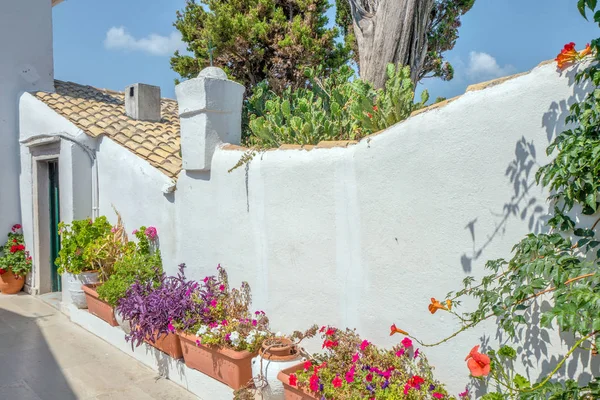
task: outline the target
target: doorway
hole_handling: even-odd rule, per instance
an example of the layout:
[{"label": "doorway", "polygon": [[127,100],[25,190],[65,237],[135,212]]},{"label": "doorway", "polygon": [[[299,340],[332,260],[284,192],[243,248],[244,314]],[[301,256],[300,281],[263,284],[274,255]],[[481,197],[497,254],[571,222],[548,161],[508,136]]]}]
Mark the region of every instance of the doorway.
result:
[{"label": "doorway", "polygon": [[58,273],[58,266],[55,262],[58,256],[60,249],[60,237],[58,231],[58,225],[60,221],[60,209],[58,160],[48,161],[48,183],[49,189],[48,193],[49,215],[49,221],[50,257],[49,262],[51,270],[51,288],[52,292],[58,292],[62,290],[61,279],[60,275]]}]

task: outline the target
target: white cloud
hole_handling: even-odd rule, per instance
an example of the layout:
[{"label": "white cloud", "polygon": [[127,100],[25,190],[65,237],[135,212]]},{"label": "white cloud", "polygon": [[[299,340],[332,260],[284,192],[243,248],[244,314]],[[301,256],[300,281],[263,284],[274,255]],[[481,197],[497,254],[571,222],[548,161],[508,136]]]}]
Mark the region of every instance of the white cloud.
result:
[{"label": "white cloud", "polygon": [[515,72],[515,68],[511,65],[500,66],[495,58],[487,53],[472,51],[469,56],[469,62],[466,69],[466,74],[469,80],[478,80],[491,79],[509,75]]},{"label": "white cloud", "polygon": [[182,41],[179,31],[172,32],[169,36],[163,36],[156,34],[151,34],[143,38],[137,39],[127,32],[124,27],[112,27],[107,31],[104,43],[105,48],[112,50],[119,50],[138,51],[158,56],[172,55],[177,50],[184,51],[186,47]]}]

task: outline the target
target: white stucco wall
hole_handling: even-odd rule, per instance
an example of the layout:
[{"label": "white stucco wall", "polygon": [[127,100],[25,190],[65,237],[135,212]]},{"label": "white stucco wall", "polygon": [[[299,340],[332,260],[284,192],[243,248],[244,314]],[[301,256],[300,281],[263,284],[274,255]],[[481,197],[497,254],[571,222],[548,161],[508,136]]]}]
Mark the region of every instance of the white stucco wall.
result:
[{"label": "white stucco wall", "polygon": [[11,225],[20,221],[19,182],[19,132],[18,121],[19,117],[18,104],[19,94],[24,91],[41,90],[53,90],[52,20],[51,15],[51,2],[44,0],[5,0],[0,3],[0,139],[0,200],[0,234],[4,239],[4,232],[9,232]]},{"label": "white stucco wall", "polygon": [[[392,322],[427,342],[439,340],[459,327],[451,317],[441,312],[433,316],[426,310],[431,296],[442,300],[447,292],[457,289],[466,275],[483,276],[485,260],[510,256],[510,248],[530,231],[539,231],[548,210],[547,193],[534,185],[535,170],[548,161],[544,149],[555,134],[563,130],[569,104],[583,92],[573,84],[573,71],[561,74],[550,64],[500,85],[469,93],[442,108],[428,111],[348,148],[270,151],[255,157],[246,170],[245,166],[228,173],[244,153],[219,148],[213,156],[211,172],[181,172],[175,193],[165,195],[162,190],[171,180],[143,160],[106,137],[98,143],[100,214],[115,219],[111,204],[118,208],[129,232],[141,225],[157,226],[166,270],[173,274],[181,261],[187,263],[189,276],[196,279],[214,273],[218,262],[226,267],[235,286],[246,279],[253,289],[254,306],[268,313],[274,329],[286,332],[305,328],[314,323],[354,327],[369,340],[387,346],[402,338],[387,336]],[[480,344],[483,336],[490,337],[490,345],[497,348],[494,322],[465,333],[446,345],[424,351],[436,368],[436,375],[456,393],[468,382],[468,372],[462,360],[474,344]],[[544,355],[563,355],[567,347],[551,332],[552,344],[539,344],[531,349],[534,368],[527,372],[534,381],[547,366]],[[570,377],[578,369],[600,369],[584,356],[567,368]],[[529,343],[536,343],[546,336],[530,331]],[[27,131],[50,129],[37,124]],[[52,131],[65,124],[54,121]],[[75,177],[72,193],[79,191]]]}]

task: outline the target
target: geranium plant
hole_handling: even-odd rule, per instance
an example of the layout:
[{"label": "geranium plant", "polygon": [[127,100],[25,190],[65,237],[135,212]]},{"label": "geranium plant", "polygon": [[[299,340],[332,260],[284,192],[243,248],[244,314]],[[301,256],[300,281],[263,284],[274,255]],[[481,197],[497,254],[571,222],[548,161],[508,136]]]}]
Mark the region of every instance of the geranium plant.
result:
[{"label": "geranium plant", "polygon": [[[269,321],[263,310],[251,313],[251,291],[247,282],[243,282],[240,289],[229,288],[227,271],[219,265],[218,270],[218,276],[207,276],[190,293],[190,297],[196,305],[195,310],[196,314],[188,315],[184,321],[176,321],[176,327],[186,332],[197,336],[197,344],[202,344],[212,346],[228,347],[238,351],[246,350],[252,352],[258,350],[264,339],[271,335],[269,328]],[[193,326],[188,323],[190,315],[197,321]]]},{"label": "geranium plant", "polygon": [[86,257],[85,250],[97,240],[110,234],[112,227],[105,216],[101,216],[93,221],[91,219],[77,220],[69,224],[63,222],[59,223],[58,227],[61,238],[61,249],[55,262],[59,266],[58,273],[63,274],[66,272],[74,274],[79,274],[84,272],[97,270],[97,266],[92,265]]},{"label": "geranium plant", "polygon": [[184,271],[186,265],[181,263],[177,276],[168,276],[164,273],[160,274],[157,280],[145,280],[138,278],[133,285],[126,290],[124,297],[119,300],[116,309],[124,319],[130,321],[132,328],[130,334],[126,336],[126,341],[131,341],[132,347],[141,345],[144,340],[148,340],[153,343],[161,337],[175,331],[174,324],[176,320],[185,329],[195,325],[201,312],[199,304],[193,300],[191,294],[197,286],[196,282],[186,279]]},{"label": "geranium plant", "polygon": [[330,326],[323,326],[320,330],[323,341],[322,346],[324,352],[303,363],[303,369],[289,376],[289,384],[312,393],[318,398],[327,400],[334,399],[451,399],[443,385],[434,378],[432,370],[425,357],[413,344],[412,340],[407,337],[398,345],[390,349],[381,349],[360,337],[353,329],[340,330]]},{"label": "geranium plant", "polygon": [[22,229],[21,225],[15,223],[9,233],[7,241],[2,249],[3,254],[0,258],[0,275],[10,271],[18,278],[23,278],[31,271],[32,261],[28,251],[25,249],[24,238],[21,229]]},{"label": "geranium plant", "polygon": [[137,238],[137,242],[129,241],[127,244],[127,249],[121,258],[114,263],[113,272],[105,282],[97,288],[98,296],[103,300],[115,307],[120,299],[124,297],[128,288],[134,284],[137,280],[141,282],[146,282],[150,281],[157,282],[162,273],[162,261],[160,251],[158,247],[156,228],[142,226],[141,228],[133,231],[133,235]]}]

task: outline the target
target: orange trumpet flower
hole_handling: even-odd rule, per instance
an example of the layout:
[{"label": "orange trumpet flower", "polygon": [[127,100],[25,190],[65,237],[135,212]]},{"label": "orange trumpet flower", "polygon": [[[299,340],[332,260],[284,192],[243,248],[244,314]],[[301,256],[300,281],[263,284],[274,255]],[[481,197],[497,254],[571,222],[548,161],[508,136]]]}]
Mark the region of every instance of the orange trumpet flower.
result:
[{"label": "orange trumpet flower", "polygon": [[472,349],[465,359],[467,361],[467,365],[473,377],[479,377],[486,376],[490,373],[491,367],[491,362],[490,358],[486,355],[478,352],[480,346],[478,345],[472,348]]},{"label": "orange trumpet flower", "polygon": [[432,315],[436,313],[438,309],[446,310],[447,311],[451,310],[452,303],[450,299],[445,301],[446,305],[443,304],[434,298],[431,298],[431,303],[428,307],[428,308]]},{"label": "orange trumpet flower", "polygon": [[575,48],[575,43],[571,42],[566,44],[559,55],[557,56],[555,60],[557,63],[559,69],[563,69],[566,65],[572,62],[583,59],[586,56],[592,54],[592,49],[590,45],[591,44],[587,44],[585,49],[578,53]]},{"label": "orange trumpet flower", "polygon": [[408,336],[408,333],[405,331],[398,328],[397,328],[395,324],[393,324],[390,329],[391,330],[390,335],[391,336],[397,333]]}]

